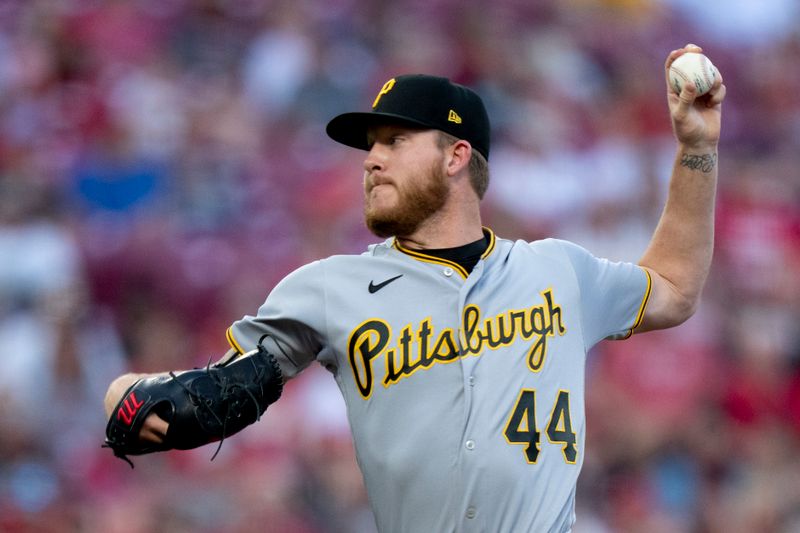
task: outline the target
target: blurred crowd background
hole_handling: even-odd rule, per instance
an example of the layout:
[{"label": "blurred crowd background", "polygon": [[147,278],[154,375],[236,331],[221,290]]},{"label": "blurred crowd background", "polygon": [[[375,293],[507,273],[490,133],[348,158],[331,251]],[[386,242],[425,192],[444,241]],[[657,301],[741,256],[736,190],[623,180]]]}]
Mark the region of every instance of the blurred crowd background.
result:
[{"label": "blurred crowd background", "polygon": [[223,532],[367,533],[374,531],[338,390],[324,369],[312,368],[291,384],[261,422],[225,442],[213,462],[214,447],[135,458],[134,470],[101,447],[104,432],[103,395],[110,380],[124,371],[155,371],[204,365],[226,351],[225,328],[244,314],[253,314],[277,281],[300,264],[335,253],[359,253],[374,239],[361,224],[361,153],[334,144],[324,134],[325,122],[339,112],[367,108],[385,80],[399,73],[423,72],[443,75],[476,88],[485,98],[493,120],[492,183],[485,204],[485,222],[501,236],[531,240],[551,236],[573,240],[600,256],[637,261],[660,214],[675,148],[666,105],[663,63],[669,51],[691,41],[702,46],[722,72],[728,89],[721,147],[715,260],[699,314],[678,328],[598,345],[589,358],[587,450],[579,488],[577,533],[634,532],[799,532],[800,518],[800,4],[794,0],[383,0],[2,0],[0,6],[0,528],[4,532],[210,533]]}]

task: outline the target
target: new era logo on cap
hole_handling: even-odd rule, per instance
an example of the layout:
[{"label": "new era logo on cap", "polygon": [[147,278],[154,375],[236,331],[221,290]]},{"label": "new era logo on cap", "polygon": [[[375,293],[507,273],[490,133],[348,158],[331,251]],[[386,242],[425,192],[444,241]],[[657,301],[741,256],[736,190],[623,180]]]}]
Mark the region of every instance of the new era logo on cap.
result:
[{"label": "new era logo on cap", "polygon": [[367,132],[369,127],[389,122],[403,123],[416,127],[438,129],[468,142],[488,160],[490,145],[490,126],[488,116],[481,98],[472,90],[464,86],[450,82],[447,78],[418,74],[397,76],[385,82],[374,99],[371,112],[355,112],[342,114],[331,120],[325,130],[331,138],[348,146],[368,150]]}]

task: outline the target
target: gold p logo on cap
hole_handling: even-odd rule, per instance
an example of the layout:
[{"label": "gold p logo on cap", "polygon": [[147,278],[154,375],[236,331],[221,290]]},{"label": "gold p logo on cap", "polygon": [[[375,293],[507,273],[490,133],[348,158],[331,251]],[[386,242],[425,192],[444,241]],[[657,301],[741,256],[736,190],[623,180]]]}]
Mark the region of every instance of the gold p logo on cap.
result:
[{"label": "gold p logo on cap", "polygon": [[379,92],[374,101],[372,105],[373,110],[377,106],[379,101],[383,95],[387,94],[395,85],[395,78],[392,78],[385,83]]}]

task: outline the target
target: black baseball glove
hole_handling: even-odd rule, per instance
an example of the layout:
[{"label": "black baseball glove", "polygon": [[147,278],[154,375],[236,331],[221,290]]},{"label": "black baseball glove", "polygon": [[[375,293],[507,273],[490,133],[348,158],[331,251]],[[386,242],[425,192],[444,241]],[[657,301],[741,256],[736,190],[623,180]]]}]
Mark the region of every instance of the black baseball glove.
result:
[{"label": "black baseball glove", "polygon": [[[224,362],[203,368],[140,379],[127,390],[108,421],[104,446],[110,448],[116,456],[126,461],[133,467],[128,455],[138,455],[173,449],[191,449],[216,441],[222,441],[260,418],[268,406],[280,397],[283,385],[281,371],[273,356],[260,345],[257,349]],[[169,423],[166,436],[161,444],[140,440],[139,434],[146,418],[154,412]]]}]

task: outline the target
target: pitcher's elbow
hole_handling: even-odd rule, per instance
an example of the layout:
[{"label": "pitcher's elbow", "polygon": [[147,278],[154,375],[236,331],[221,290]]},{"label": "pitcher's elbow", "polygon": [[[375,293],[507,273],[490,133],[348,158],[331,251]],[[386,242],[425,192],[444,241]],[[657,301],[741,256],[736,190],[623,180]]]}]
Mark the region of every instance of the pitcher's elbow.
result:
[{"label": "pitcher's elbow", "polygon": [[699,295],[697,296],[688,296],[682,295],[676,299],[674,310],[674,326],[682,324],[691,318],[697,311],[700,303]]}]

